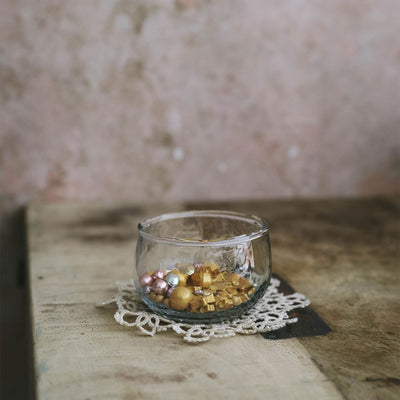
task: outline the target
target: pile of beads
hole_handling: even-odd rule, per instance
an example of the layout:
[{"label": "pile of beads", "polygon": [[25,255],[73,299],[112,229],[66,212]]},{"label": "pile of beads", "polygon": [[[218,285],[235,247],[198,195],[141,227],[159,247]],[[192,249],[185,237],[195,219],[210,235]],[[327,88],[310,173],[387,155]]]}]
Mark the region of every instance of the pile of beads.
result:
[{"label": "pile of beads", "polygon": [[170,270],[159,270],[142,275],[139,279],[140,284],[144,293],[152,300],[158,303],[162,303],[167,306],[175,310],[204,313],[205,312],[225,310],[241,304],[249,299],[249,296],[253,294],[255,290],[250,282],[236,273],[221,272],[218,264],[205,262],[204,264],[195,264],[184,273],[176,269]]}]

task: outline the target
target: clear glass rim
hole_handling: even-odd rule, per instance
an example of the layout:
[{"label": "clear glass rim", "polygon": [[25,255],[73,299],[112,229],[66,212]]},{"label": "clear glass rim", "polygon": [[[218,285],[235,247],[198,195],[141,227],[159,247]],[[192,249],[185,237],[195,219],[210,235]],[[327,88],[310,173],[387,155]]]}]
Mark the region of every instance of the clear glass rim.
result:
[{"label": "clear glass rim", "polygon": [[[269,225],[265,220],[254,215],[235,212],[231,211],[211,210],[190,210],[192,211],[187,211],[163,214],[146,220],[138,224],[139,234],[146,238],[158,242],[182,246],[203,247],[217,247],[235,245],[253,240],[265,235],[269,229]],[[225,239],[210,241],[206,241],[193,239],[187,240],[189,239],[165,236],[161,237],[150,233],[145,229],[155,223],[176,219],[188,218],[190,217],[214,217],[230,219],[248,222],[250,224],[258,225],[258,228],[252,232],[235,236]]]}]

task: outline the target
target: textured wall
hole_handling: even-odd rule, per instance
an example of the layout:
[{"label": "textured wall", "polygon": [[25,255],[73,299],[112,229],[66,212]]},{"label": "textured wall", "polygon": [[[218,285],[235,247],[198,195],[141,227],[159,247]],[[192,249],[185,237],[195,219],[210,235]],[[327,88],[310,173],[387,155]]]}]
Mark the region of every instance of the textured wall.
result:
[{"label": "textured wall", "polygon": [[0,83],[1,197],[9,203],[18,204],[37,199],[114,199],[127,200],[256,198],[267,197],[360,195],[399,192],[400,62],[400,4],[398,0],[368,0],[226,1],[105,0],[101,1],[5,0],[1,3]]}]

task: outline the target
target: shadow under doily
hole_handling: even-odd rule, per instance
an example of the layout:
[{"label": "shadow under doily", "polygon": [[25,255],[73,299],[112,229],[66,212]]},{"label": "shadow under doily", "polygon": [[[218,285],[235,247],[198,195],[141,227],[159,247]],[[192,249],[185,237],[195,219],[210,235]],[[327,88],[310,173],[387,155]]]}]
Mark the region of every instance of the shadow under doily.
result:
[{"label": "shadow under doily", "polygon": [[[302,308],[297,308],[289,312],[289,316],[292,318],[297,318],[297,322],[285,326],[276,330],[267,332],[262,332],[261,335],[267,339],[278,339],[297,338],[315,336],[328,334],[332,330],[310,306]],[[285,280],[284,280],[279,275],[274,273],[272,276],[280,281],[279,292],[288,295],[296,292]]]}]

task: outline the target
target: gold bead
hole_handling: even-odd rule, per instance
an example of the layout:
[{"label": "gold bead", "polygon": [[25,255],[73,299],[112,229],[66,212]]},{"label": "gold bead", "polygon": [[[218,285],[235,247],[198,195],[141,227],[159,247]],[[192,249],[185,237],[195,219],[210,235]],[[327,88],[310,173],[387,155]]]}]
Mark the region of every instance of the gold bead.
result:
[{"label": "gold bead", "polygon": [[155,302],[160,303],[164,300],[164,296],[162,295],[156,295],[154,299]]},{"label": "gold bead", "polygon": [[174,289],[174,290],[171,294],[169,303],[170,307],[176,310],[183,310],[187,308],[192,298],[192,294],[191,290],[186,287],[178,287]]},{"label": "gold bead", "polygon": [[187,281],[188,275],[185,274],[176,269],[175,268],[172,272],[176,274],[177,275],[179,279],[179,283],[178,286],[181,287],[185,287],[187,285]]},{"label": "gold bead", "polygon": [[243,302],[242,301],[239,296],[233,296],[232,299],[234,305],[237,306],[235,305],[239,305]]},{"label": "gold bead", "polygon": [[149,298],[154,301],[155,301],[155,299],[157,295],[152,291],[151,293],[150,291]]}]

